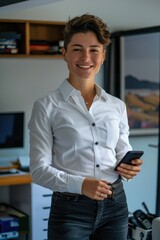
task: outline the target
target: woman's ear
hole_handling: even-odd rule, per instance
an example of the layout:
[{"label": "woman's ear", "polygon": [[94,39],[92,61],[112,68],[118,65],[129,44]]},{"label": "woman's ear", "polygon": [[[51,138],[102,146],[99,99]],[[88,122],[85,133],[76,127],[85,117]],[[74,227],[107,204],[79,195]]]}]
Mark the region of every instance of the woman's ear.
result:
[{"label": "woman's ear", "polygon": [[66,50],[63,46],[62,51],[62,55],[65,62],[66,60],[66,56],[65,58],[66,52]]},{"label": "woman's ear", "polygon": [[102,65],[105,60],[106,58],[106,50],[104,50],[103,54]]}]

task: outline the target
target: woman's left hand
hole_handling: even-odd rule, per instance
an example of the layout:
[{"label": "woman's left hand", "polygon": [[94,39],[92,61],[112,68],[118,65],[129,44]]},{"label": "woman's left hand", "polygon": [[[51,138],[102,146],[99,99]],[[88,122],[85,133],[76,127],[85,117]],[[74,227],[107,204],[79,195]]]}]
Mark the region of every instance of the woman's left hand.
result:
[{"label": "woman's left hand", "polygon": [[143,163],[144,162],[140,159],[134,159],[136,160],[132,160],[132,164],[134,165],[131,165],[122,163],[117,169],[117,170],[121,176],[129,180],[130,179],[131,179],[138,174],[141,170],[141,166]]}]

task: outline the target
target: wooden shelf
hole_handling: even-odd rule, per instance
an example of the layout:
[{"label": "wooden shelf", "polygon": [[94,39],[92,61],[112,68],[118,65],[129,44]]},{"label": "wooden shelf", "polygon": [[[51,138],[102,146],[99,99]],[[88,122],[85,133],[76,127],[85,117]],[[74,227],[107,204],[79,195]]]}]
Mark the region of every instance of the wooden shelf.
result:
[{"label": "wooden shelf", "polygon": [[[65,22],[57,22],[45,21],[23,20],[9,20],[1,19],[0,22],[0,33],[5,32],[15,32],[18,34],[20,34],[21,38],[16,40],[17,44],[18,53],[14,53],[8,54],[0,52],[0,58],[43,58],[60,59],[62,58],[60,50],[58,50],[60,54],[55,54],[57,53],[52,51],[53,47],[58,47],[59,41],[63,41],[63,31],[65,26]],[[40,53],[34,52],[30,50],[30,46],[33,41],[40,43],[46,44],[49,48],[49,53],[44,51],[45,52]]]}]

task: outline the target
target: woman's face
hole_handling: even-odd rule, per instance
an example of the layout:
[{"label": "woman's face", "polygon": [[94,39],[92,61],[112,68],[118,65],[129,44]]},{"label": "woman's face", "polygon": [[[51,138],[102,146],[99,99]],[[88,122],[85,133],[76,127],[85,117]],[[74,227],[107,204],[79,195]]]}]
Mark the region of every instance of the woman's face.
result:
[{"label": "woman's face", "polygon": [[88,31],[90,32],[82,33],[78,33],[74,34],[71,40],[66,49],[63,48],[62,51],[63,56],[66,61],[68,65],[69,73],[69,79],[72,80],[81,80],[89,79],[94,80],[94,78],[95,74],[99,71],[100,67],[103,62],[105,58],[105,51],[103,45],[98,40],[95,34],[95,33]]}]

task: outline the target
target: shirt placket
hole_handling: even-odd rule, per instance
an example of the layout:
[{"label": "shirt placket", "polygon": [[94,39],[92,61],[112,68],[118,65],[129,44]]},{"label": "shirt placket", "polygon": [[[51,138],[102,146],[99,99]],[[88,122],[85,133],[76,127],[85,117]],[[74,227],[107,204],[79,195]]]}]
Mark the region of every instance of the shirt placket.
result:
[{"label": "shirt placket", "polygon": [[76,95],[72,96],[77,106],[84,116],[88,119],[92,135],[93,142],[94,160],[94,172],[95,176],[93,176],[97,179],[101,179],[101,166],[100,159],[99,142],[99,138],[98,129],[95,121],[93,116],[91,115],[90,111],[88,111],[82,98],[79,93]]},{"label": "shirt placket", "polygon": [[96,125],[96,123],[91,115],[88,113],[90,116],[90,120],[91,128],[93,139],[93,146],[95,158],[94,164],[95,178],[97,179],[101,179],[101,164],[100,160],[99,147],[99,138],[98,129]]}]

